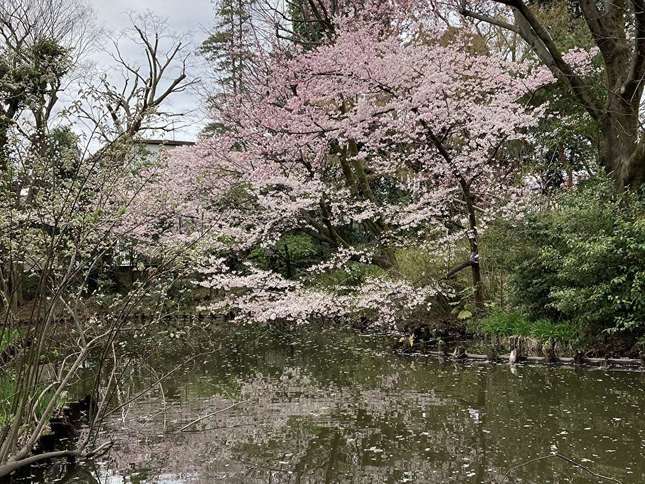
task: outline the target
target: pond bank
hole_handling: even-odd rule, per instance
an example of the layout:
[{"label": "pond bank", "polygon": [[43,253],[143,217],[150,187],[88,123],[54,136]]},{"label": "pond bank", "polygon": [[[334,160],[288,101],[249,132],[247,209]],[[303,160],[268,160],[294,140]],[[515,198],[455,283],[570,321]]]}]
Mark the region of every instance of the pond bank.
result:
[{"label": "pond bank", "polygon": [[533,363],[588,366],[645,367],[645,342],[637,341],[625,335],[603,335],[596,338],[578,339],[571,338],[563,339],[544,336],[538,337],[506,332],[499,334],[489,332],[474,322],[466,324],[455,320],[454,324],[447,323],[437,327],[422,324],[417,327],[403,329],[402,334],[393,335],[394,348],[405,353],[418,353],[438,357],[453,357],[479,361],[509,362],[510,353],[516,348],[518,361]]},{"label": "pond bank", "polygon": [[[645,371],[645,361],[641,359],[623,358],[588,358],[581,354],[571,357],[565,357],[523,356],[519,357],[517,361],[511,361],[511,354],[481,354],[469,353],[465,351],[459,352],[447,353],[439,351],[427,351],[413,354],[420,356],[428,356],[445,360],[464,363],[469,362],[498,363],[519,363],[538,364],[555,366],[600,367],[608,369],[614,368],[623,369],[641,369]],[[412,354],[408,352],[403,354]]]}]

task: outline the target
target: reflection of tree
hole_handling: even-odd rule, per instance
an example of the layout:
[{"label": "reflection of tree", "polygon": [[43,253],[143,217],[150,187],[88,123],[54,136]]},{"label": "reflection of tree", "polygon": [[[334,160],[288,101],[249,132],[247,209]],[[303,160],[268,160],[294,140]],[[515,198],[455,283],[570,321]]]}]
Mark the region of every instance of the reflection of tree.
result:
[{"label": "reflection of tree", "polygon": [[[373,482],[383,482],[383,476],[399,479],[404,478],[404,472],[413,470],[415,476],[448,476],[461,468],[449,464],[454,453],[471,447],[466,437],[474,434],[473,422],[463,419],[454,402],[416,391],[365,387],[355,388],[331,387],[303,389],[302,377],[295,376],[290,379],[289,388],[301,396],[301,401],[292,406],[282,405],[272,413],[272,424],[283,423],[270,429],[265,426],[259,440],[254,438],[243,441],[235,447],[235,457],[268,467],[272,462],[284,462],[297,482],[329,476],[359,476]],[[267,407],[274,397],[263,385],[258,393],[265,395]],[[404,385],[406,378],[399,373],[390,375],[389,381],[397,381]],[[298,375],[297,370],[286,370],[291,375]],[[429,456],[440,457],[433,460]]]}]

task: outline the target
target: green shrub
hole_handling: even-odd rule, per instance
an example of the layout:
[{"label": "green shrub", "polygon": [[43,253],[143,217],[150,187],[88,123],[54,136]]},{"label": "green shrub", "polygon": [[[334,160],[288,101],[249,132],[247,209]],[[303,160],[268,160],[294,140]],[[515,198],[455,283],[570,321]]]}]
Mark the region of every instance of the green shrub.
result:
[{"label": "green shrub", "polygon": [[446,275],[451,267],[468,258],[470,253],[465,241],[461,241],[454,246],[437,248],[430,245],[409,246],[396,249],[397,268],[394,275],[403,279],[415,287],[423,287],[432,286],[441,280],[442,287],[449,290],[449,294],[437,295],[432,302],[432,309],[427,316],[433,318],[433,321],[425,321],[425,323],[432,324],[455,319],[464,321],[470,317],[474,311],[472,304],[472,286],[470,269],[464,270],[449,280],[445,279]]},{"label": "green shrub", "polygon": [[562,195],[547,209],[538,210],[528,214],[521,224],[506,229],[507,264],[510,274],[511,294],[515,306],[522,308],[533,317],[570,321],[593,333],[599,332],[632,331],[640,335],[645,329],[645,205],[642,194],[625,193],[617,194],[607,179],[599,178],[589,182],[575,191]]},{"label": "green shrub", "polygon": [[287,253],[292,260],[297,261],[306,260],[313,257],[319,256],[320,252],[320,248],[316,243],[312,237],[306,234],[296,233],[282,235],[280,240],[276,243],[276,251],[280,253]]},{"label": "green shrub", "polygon": [[475,331],[488,336],[507,337],[514,336],[531,337],[543,341],[549,340],[558,341],[562,343],[570,343],[574,341],[578,338],[578,331],[574,324],[562,321],[556,322],[545,319],[531,320],[526,314],[519,311],[513,311],[493,310],[482,320],[474,324]]},{"label": "green shrub", "polygon": [[[402,247],[396,250],[395,256],[398,265],[397,270],[398,275],[410,283],[415,286],[426,286],[444,278],[449,269],[449,265],[446,261],[446,254],[437,253],[430,247],[421,245],[417,246]],[[460,259],[464,259],[468,257],[468,252],[463,250],[464,254]],[[469,272],[465,271],[464,277],[469,276]]]}]

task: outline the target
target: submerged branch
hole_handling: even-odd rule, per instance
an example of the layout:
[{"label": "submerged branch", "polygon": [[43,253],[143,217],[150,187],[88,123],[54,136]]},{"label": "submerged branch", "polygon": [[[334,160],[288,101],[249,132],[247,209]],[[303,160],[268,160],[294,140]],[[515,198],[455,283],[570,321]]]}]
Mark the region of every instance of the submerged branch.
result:
[{"label": "submerged branch", "polygon": [[505,482],[513,471],[535,462],[555,457],[585,471],[595,477],[614,482],[618,484],[622,484],[622,481],[612,477],[599,474],[593,471],[587,467],[579,463],[568,457],[556,452],[550,454],[538,457],[516,465],[510,468],[503,477],[501,483]]},{"label": "submerged branch", "polygon": [[65,450],[59,451],[49,452],[32,456],[0,466],[0,478],[5,477],[17,470],[30,465],[45,460],[66,457],[77,457],[81,454],[79,450]]}]

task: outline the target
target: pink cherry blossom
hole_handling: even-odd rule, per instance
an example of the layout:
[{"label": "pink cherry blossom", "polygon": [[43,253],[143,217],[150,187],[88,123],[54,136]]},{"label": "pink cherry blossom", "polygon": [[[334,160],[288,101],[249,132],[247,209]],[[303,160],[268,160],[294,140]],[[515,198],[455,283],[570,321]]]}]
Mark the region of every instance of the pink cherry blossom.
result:
[{"label": "pink cherry blossom", "polygon": [[[470,241],[472,268],[479,265],[478,232],[490,216],[507,205],[520,168],[519,147],[529,151],[533,141],[529,133],[543,112],[524,101],[553,78],[529,66],[477,54],[468,48],[469,36],[457,37],[446,45],[439,29],[416,33],[417,24],[404,15],[391,16],[388,29],[377,18],[353,18],[338,16],[333,39],[310,50],[280,48],[265,58],[264,71],[246,93],[230,99],[215,116],[226,129],[190,148],[175,151],[147,175],[153,180],[132,211],[131,219],[140,243],[166,243],[198,233],[205,254],[218,254],[217,264],[204,263],[202,284],[226,295],[212,308],[235,307],[245,319],[302,321],[320,316],[341,317],[361,309],[380,311],[379,320],[391,323],[397,311],[429,303],[432,296],[443,290],[438,282],[433,288],[413,288],[405,283],[379,279],[340,297],[315,288],[306,280],[321,272],[336,269],[351,260],[396,267],[390,249],[421,237],[450,245],[461,238]],[[222,256],[240,262],[252,247],[271,247],[285,233],[305,232],[332,249],[330,258],[310,268],[303,280],[291,281],[243,262],[239,267],[222,262]],[[343,235],[350,230],[361,232],[370,248],[357,247]],[[581,69],[588,69],[588,56],[573,51]],[[398,308],[386,315],[388,303]]]}]

